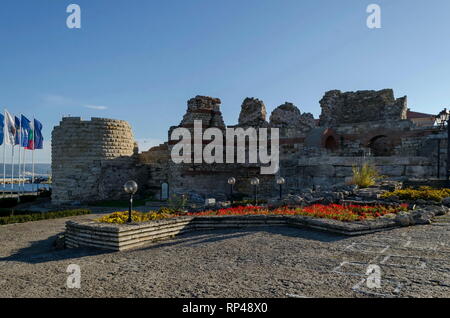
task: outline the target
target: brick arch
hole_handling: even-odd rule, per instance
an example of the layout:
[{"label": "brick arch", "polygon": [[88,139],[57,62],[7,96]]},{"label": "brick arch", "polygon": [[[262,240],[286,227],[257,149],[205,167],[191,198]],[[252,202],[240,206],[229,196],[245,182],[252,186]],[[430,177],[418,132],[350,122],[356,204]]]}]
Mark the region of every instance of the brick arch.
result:
[{"label": "brick arch", "polygon": [[377,156],[390,156],[394,155],[394,147],[395,147],[393,139],[386,135],[382,134],[374,136],[367,142],[367,147],[371,149],[371,151],[372,155]]},{"label": "brick arch", "polygon": [[330,150],[333,151],[337,150],[339,147],[339,141],[338,143],[339,138],[338,136],[333,129],[329,128],[327,128],[323,133],[322,135],[321,142],[322,147]]}]

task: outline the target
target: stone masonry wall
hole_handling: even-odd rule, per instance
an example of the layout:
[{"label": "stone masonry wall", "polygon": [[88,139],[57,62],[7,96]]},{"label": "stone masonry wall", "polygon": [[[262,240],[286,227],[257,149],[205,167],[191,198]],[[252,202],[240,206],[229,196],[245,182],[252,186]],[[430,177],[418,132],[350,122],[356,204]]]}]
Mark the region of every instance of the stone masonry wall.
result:
[{"label": "stone masonry wall", "polygon": [[[137,180],[142,196],[158,195],[162,183],[168,183],[171,194],[189,194],[193,196],[214,197],[222,200],[231,192],[227,181],[231,176],[236,178],[235,192],[252,196],[253,188],[250,184],[250,179],[257,176],[260,180],[259,193],[262,197],[274,196],[278,190],[275,179],[279,175],[286,178],[285,192],[296,192],[303,188],[318,185],[324,186],[346,182],[352,174],[352,167],[366,160],[370,160],[384,176],[403,179],[436,177],[440,161],[440,177],[445,176],[447,138],[445,133],[436,127],[418,127],[406,118],[407,106],[406,97],[395,99],[393,91],[389,89],[378,91],[341,92],[336,90],[327,92],[320,102],[322,109],[319,124],[310,113],[302,113],[294,104],[287,102],[275,109],[267,122],[264,101],[254,98],[246,98],[242,104],[238,125],[228,127],[222,118],[220,99],[206,96],[197,96],[187,101],[187,110],[179,125],[170,128],[167,142],[138,155],[130,125],[124,121],[94,118],[90,121],[83,121],[79,118],[64,118],[52,133],[53,203],[61,203],[123,198],[122,184],[129,179]],[[275,175],[260,175],[260,164],[231,164],[221,163],[209,165],[205,163],[173,164],[170,155],[172,148],[178,141],[169,140],[172,132],[177,127],[187,128],[192,134],[195,120],[202,120],[203,128],[216,127],[223,131],[228,128],[280,128],[280,171]],[[203,147],[210,142],[202,141]]]},{"label": "stone masonry wall", "polygon": [[377,121],[396,120],[406,119],[407,113],[407,100],[406,96],[401,98],[395,99],[393,89],[385,89],[378,91],[369,91],[343,92],[336,90],[326,92],[320,103],[322,110],[320,117],[320,125],[331,127],[342,124]]},{"label": "stone masonry wall", "polygon": [[[61,204],[71,202],[97,200],[104,198],[110,199],[115,196],[112,187],[116,188],[119,195],[122,191],[122,182],[127,179],[128,175],[133,173],[136,160],[134,155],[137,150],[130,124],[124,121],[98,118],[93,118],[89,121],[84,121],[77,117],[67,117],[62,119],[59,126],[55,127],[52,133],[52,203]],[[117,167],[113,174],[108,168],[112,166]],[[108,176],[108,183],[102,176]]]}]

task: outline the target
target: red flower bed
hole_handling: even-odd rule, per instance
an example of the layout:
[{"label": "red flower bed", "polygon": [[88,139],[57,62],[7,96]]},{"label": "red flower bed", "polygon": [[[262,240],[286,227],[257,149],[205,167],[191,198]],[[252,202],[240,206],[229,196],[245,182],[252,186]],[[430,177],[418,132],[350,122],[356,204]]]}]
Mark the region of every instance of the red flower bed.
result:
[{"label": "red flower bed", "polygon": [[206,211],[198,213],[190,213],[187,215],[196,216],[211,216],[240,215],[299,215],[333,219],[343,221],[353,221],[371,219],[382,216],[387,214],[396,213],[407,210],[407,204],[397,207],[381,206],[383,205],[373,206],[351,205],[346,206],[335,204],[325,205],[318,204],[302,208],[291,208],[287,207],[270,210],[266,208],[258,206],[242,206],[217,210],[218,211]]}]

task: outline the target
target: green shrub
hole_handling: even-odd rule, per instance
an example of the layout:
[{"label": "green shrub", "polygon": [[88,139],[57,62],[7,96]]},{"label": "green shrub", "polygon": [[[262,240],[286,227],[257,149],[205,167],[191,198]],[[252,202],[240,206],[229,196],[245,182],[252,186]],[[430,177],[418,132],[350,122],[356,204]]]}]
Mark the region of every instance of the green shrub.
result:
[{"label": "green shrub", "polygon": [[450,197],[450,189],[446,188],[438,189],[434,189],[430,187],[425,186],[418,189],[407,188],[385,193],[380,197],[384,198],[397,197],[402,200],[412,201],[422,199],[422,200],[433,201],[441,202],[444,198]]},{"label": "green shrub", "polygon": [[381,178],[376,168],[368,163],[365,163],[361,166],[353,166],[352,170],[353,174],[352,183],[359,186],[361,188],[366,188],[371,186],[375,184],[377,180]]},{"label": "green shrub", "polygon": [[92,211],[85,209],[77,209],[73,210],[68,210],[51,212],[37,213],[33,213],[21,215],[16,215],[10,216],[0,217],[0,225],[3,225],[15,223],[20,223],[50,219],[62,218],[66,217],[82,215],[90,214]]},{"label": "green shrub", "polygon": [[26,210],[20,210],[13,208],[1,208],[0,211],[0,217],[6,216],[23,215],[30,214],[30,211]]}]

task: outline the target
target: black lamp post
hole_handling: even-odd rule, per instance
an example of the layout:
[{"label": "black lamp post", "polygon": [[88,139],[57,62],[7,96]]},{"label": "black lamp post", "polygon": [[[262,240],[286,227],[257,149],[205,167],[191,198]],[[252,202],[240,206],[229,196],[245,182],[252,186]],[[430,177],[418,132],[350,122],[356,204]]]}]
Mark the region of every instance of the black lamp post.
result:
[{"label": "black lamp post", "polygon": [[137,191],[138,190],[138,186],[136,182],[131,180],[127,182],[126,182],[124,186],[124,191],[129,194],[130,194],[129,209],[129,214],[127,222],[130,223],[132,222],[132,212],[133,196]]},{"label": "black lamp post", "polygon": [[232,204],[233,202],[233,189],[236,182],[236,179],[234,177],[230,177],[227,182],[230,186],[230,200]]},{"label": "black lamp post", "polygon": [[250,184],[254,186],[254,200],[255,206],[257,205],[258,191],[258,186],[260,182],[258,178],[257,177],[253,177],[255,178],[252,178],[250,182],[252,183]]},{"label": "black lamp post", "polygon": [[447,125],[447,155],[446,176],[446,182],[448,183],[450,179],[450,123],[450,114],[449,112],[445,107],[444,110],[439,113],[436,117],[436,121],[437,125],[439,125],[442,130],[446,127],[444,126]]},{"label": "black lamp post", "polygon": [[282,187],[284,183],[285,185],[285,179],[282,177],[277,177],[276,181],[279,186],[279,197],[281,201],[282,198]]}]

